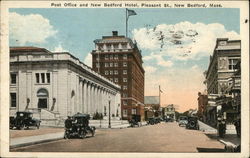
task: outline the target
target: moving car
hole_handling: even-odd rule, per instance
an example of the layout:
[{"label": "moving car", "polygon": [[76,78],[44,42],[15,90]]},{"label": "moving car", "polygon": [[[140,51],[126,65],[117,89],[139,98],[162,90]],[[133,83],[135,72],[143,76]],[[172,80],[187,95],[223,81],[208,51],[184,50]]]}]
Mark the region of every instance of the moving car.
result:
[{"label": "moving car", "polygon": [[41,121],[37,119],[33,118],[33,113],[25,111],[18,111],[20,112],[16,112],[16,116],[14,117],[10,117],[10,129],[16,128],[17,129],[21,129],[25,128],[29,129],[30,126],[34,126],[38,128],[36,129],[39,129]]},{"label": "moving car", "polygon": [[65,121],[65,129],[64,138],[66,139],[74,137],[78,137],[82,139],[86,137],[88,135],[86,134],[91,134],[92,138],[95,134],[95,127],[93,126],[89,126],[89,122],[90,116],[87,114],[78,113],[72,116],[68,116],[68,117]]},{"label": "moving car", "polygon": [[199,130],[198,118],[194,116],[189,116],[187,120],[188,120],[188,124],[187,122],[186,127],[188,129],[194,129]]},{"label": "moving car", "polygon": [[188,120],[187,116],[180,116],[179,119],[178,125],[181,126],[186,126],[187,122],[188,124]]}]

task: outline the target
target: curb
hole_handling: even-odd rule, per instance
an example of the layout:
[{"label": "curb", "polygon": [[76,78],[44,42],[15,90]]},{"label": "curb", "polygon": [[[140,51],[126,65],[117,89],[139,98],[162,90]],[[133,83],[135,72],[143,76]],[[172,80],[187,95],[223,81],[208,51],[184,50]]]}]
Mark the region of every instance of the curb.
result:
[{"label": "curb", "polygon": [[225,141],[221,139],[218,139],[218,141],[225,145],[225,150],[228,152],[235,152],[235,150],[237,147],[238,146],[230,142]]},{"label": "curb", "polygon": [[[35,140],[34,136],[30,136],[30,140],[28,138],[29,138],[29,137],[20,137],[20,138],[12,139],[12,145],[11,145],[11,140],[10,140],[10,149],[17,148],[17,147],[21,147],[53,141],[63,139],[63,134],[62,133],[58,133],[59,136],[54,136],[50,138],[46,138],[46,135],[41,135],[39,137],[42,136],[44,139],[40,139]],[[22,139],[28,139],[28,141],[27,140],[22,140]],[[18,142],[18,139],[19,139],[19,142]],[[30,141],[30,140],[33,140],[33,141]],[[15,141],[17,141],[16,143]]]},{"label": "curb", "polygon": [[57,138],[47,139],[39,141],[37,141],[26,143],[22,143],[10,146],[10,149],[14,149],[15,148],[28,146],[42,143],[54,141],[58,140],[63,139],[63,137],[61,138]]}]

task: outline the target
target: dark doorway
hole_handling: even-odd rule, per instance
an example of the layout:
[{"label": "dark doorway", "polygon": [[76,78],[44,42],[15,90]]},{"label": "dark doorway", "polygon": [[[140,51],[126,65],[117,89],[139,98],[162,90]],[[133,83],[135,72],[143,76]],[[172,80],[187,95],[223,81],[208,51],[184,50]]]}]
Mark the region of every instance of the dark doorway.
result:
[{"label": "dark doorway", "polygon": [[47,98],[39,98],[38,103],[38,108],[47,108]]}]

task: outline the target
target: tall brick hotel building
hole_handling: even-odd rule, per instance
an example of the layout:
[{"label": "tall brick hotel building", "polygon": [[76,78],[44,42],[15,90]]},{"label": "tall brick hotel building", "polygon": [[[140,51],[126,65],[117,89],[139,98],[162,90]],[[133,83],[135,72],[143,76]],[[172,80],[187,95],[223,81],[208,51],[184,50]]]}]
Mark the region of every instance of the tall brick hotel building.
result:
[{"label": "tall brick hotel building", "polygon": [[138,48],[136,43],[131,40],[131,39],[124,36],[118,35],[118,31],[113,31],[111,36],[103,36],[102,39],[97,39],[94,41],[95,45],[95,50],[92,51],[92,66],[93,70],[99,73],[107,78],[111,81],[121,86],[121,101],[122,119],[131,119],[131,115],[134,114],[141,115],[141,117],[144,121],[144,74],[145,72],[142,66],[143,60],[142,62],[142,57],[141,52]]}]

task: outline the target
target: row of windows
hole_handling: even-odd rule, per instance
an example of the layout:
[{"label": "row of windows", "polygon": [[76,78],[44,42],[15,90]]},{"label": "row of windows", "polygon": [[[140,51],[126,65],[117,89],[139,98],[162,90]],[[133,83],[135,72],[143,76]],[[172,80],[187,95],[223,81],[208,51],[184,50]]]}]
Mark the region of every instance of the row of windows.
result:
[{"label": "row of windows", "polygon": [[[119,82],[119,79],[117,78],[112,79],[114,78],[110,78],[110,82],[111,81],[116,83]],[[127,78],[123,78],[123,82],[127,82]]]},{"label": "row of windows", "polygon": [[[120,65],[117,63],[104,63],[104,66],[107,67],[117,67]],[[127,62],[123,62],[123,67],[127,67]],[[96,66],[97,68],[100,67],[100,63],[96,63]]]},{"label": "row of windows", "polygon": [[[105,45],[107,50],[108,48],[109,50],[112,49],[127,49],[127,43],[122,43],[119,47],[119,44],[107,44]],[[97,49],[100,50],[106,49],[104,47],[104,45],[100,44],[99,44]]]},{"label": "row of windows", "polygon": [[[128,109],[124,109],[123,112],[123,116],[126,117],[127,117],[128,113]],[[136,114],[137,110],[135,109],[131,109],[131,113],[132,115]]]},{"label": "row of windows", "polygon": [[42,83],[50,83],[50,73],[35,73],[36,79],[36,83],[39,83],[37,84]]},{"label": "row of windows", "polygon": [[[36,79],[36,83],[50,83],[50,73],[35,73]],[[13,74],[10,74],[11,79],[10,83],[11,81],[11,84],[16,84],[17,82],[17,74],[15,73],[11,73]]]},{"label": "row of windows", "polygon": [[[111,71],[113,70],[110,71],[106,70],[105,73],[105,75],[114,75],[112,74],[117,75],[119,74],[118,70]],[[126,75],[127,74],[127,70],[123,70],[123,74]]]},{"label": "row of windows", "polygon": [[[112,55],[113,54],[110,55],[106,54],[105,56],[105,60],[109,60],[109,59],[111,60],[115,59],[116,60],[120,59],[119,58],[118,54]],[[127,54],[123,54],[122,58],[125,59],[127,59]],[[99,56],[98,57],[97,55],[96,60],[99,60]]]}]

